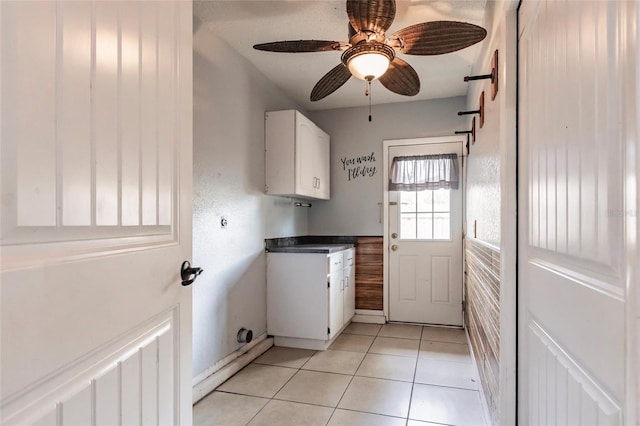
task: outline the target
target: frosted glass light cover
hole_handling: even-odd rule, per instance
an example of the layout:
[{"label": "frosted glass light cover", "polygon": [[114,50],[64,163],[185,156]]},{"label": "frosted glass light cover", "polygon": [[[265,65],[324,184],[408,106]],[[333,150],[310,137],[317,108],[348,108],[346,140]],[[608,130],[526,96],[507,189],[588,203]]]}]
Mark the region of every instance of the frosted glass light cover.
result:
[{"label": "frosted glass light cover", "polygon": [[372,81],[383,75],[388,69],[390,62],[388,57],[380,53],[374,52],[367,53],[355,56],[349,60],[348,67],[352,75],[362,80],[367,80],[366,77],[373,76]]}]

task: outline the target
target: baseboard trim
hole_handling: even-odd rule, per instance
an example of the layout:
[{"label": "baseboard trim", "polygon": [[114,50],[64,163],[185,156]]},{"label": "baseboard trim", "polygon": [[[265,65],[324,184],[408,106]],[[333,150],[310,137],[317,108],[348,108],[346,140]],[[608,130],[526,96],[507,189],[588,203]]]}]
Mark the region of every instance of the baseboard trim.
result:
[{"label": "baseboard trim", "polygon": [[249,344],[244,346],[217,363],[211,368],[207,370],[193,379],[192,401],[194,405],[239,371],[273,346],[273,337],[268,337],[265,333]]},{"label": "baseboard trim", "polygon": [[321,351],[325,351],[332,341],[319,340],[315,339],[292,338],[290,337],[274,336],[274,346],[304,349]]},{"label": "baseboard trim", "polygon": [[351,322],[369,323],[378,324],[386,324],[386,319],[382,310],[370,310],[356,309],[355,314]]}]

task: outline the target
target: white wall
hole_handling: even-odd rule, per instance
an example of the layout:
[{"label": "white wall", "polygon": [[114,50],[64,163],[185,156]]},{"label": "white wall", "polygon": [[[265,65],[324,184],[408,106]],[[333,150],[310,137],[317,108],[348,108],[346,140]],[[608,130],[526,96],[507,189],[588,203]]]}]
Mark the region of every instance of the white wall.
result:
[{"label": "white wall", "polygon": [[[303,235],[308,234],[308,209],[294,207],[292,200],[264,195],[264,112],[268,110],[299,108],[251,65],[205,27],[195,23],[194,28],[194,80],[194,177],[193,226],[193,264],[203,268],[204,272],[195,284],[193,290],[193,375],[198,375],[241,346],[235,341],[237,330],[242,326],[252,329],[255,337],[266,331],[266,291],[264,238]],[[220,223],[222,216],[228,220],[228,227],[222,230]]]},{"label": "white wall", "polygon": [[[498,95],[491,101],[491,80],[471,81],[467,98],[467,109],[472,110],[478,109],[480,93],[485,92],[485,122],[483,128],[479,129],[479,117],[476,116],[476,143],[471,145],[467,173],[467,197],[466,228],[468,237],[473,237],[474,225],[476,220],[477,238],[498,248],[501,254],[500,287],[500,424],[515,424],[515,414],[516,270],[516,234],[517,230],[516,201],[516,58],[517,43],[516,10],[518,1],[514,0],[487,1],[486,20],[487,38],[473,67],[473,74],[486,74],[491,72],[491,59],[494,51],[499,49]],[[470,127],[471,117],[468,121]]]},{"label": "white wall", "polygon": [[[479,106],[479,96],[484,90],[485,112],[485,120],[483,128],[479,127],[480,119],[479,115],[469,116],[465,119],[470,129],[473,116],[475,117],[476,131],[476,141],[472,143],[467,165],[467,204],[466,225],[467,235],[474,237],[474,223],[475,221],[476,238],[500,248],[501,205],[500,182],[501,155],[500,151],[501,109],[502,96],[498,96],[495,100],[491,101],[491,80],[479,80],[470,82],[466,103],[466,110],[477,110]],[[495,49],[499,49],[504,40],[503,29],[499,21],[495,23],[493,14],[495,2],[488,2],[487,7],[487,20],[486,24],[488,35],[484,43],[480,54],[473,67],[473,74],[487,74],[491,72],[491,57]]]},{"label": "white wall", "polygon": [[[383,232],[381,204],[383,200],[383,183],[382,144],[384,140],[453,135],[456,130],[464,130],[465,120],[456,114],[464,108],[465,97],[443,99],[374,106],[372,122],[368,121],[368,107],[347,108],[312,112],[308,117],[331,136],[331,201],[314,202],[309,214],[309,230],[311,235],[332,235],[381,236]],[[358,171],[358,166],[363,174],[349,175],[349,168]],[[355,164],[347,165],[343,164],[344,159],[356,159]],[[357,163],[358,157],[367,157],[364,162]],[[386,90],[379,86],[373,90]],[[367,102],[363,96],[363,103]]]},{"label": "white wall", "polygon": [[[497,247],[500,247],[500,197],[500,171],[501,163],[499,137],[500,117],[497,111],[497,104],[490,102],[490,94],[485,90],[485,113],[487,117],[483,129],[478,129],[478,117],[476,117],[476,143],[471,146],[467,167],[467,204],[466,225],[467,235],[476,237]],[[466,108],[470,110],[478,109],[478,97],[472,98]]]}]

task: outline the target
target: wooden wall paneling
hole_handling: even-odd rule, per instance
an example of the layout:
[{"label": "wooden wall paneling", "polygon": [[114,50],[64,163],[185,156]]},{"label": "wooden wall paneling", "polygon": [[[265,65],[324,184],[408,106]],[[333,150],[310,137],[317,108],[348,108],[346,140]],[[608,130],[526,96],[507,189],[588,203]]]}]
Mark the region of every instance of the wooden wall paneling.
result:
[{"label": "wooden wall paneling", "polygon": [[356,270],[355,274],[356,288],[356,309],[375,310],[383,310],[383,237],[358,237],[356,249]]},{"label": "wooden wall paneling", "polygon": [[500,302],[499,298],[500,290],[500,251],[467,238],[466,243],[466,275],[465,279],[466,293],[466,311],[465,319],[470,339],[476,358],[477,366],[481,381],[487,400],[493,424],[499,424],[500,391],[499,387],[500,379],[499,375],[500,355]]}]

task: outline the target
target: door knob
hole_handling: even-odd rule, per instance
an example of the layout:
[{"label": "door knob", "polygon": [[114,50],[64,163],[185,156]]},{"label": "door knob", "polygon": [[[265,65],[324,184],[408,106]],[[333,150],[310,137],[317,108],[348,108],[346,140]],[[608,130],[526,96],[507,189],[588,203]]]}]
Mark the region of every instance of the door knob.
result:
[{"label": "door knob", "polygon": [[181,266],[180,273],[182,281],[182,286],[187,286],[192,284],[199,275],[203,272],[202,268],[196,267],[191,267],[190,261],[184,261]]},{"label": "door knob", "polygon": [[392,251],[396,251],[398,248],[398,246],[394,244],[394,245],[391,246]]},{"label": "door knob", "polygon": [[396,233],[392,233],[391,237],[394,239],[396,239],[398,236],[398,234]]}]

